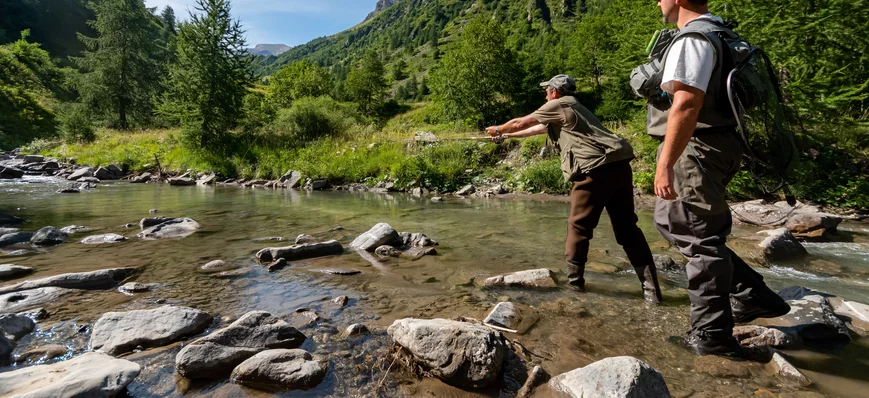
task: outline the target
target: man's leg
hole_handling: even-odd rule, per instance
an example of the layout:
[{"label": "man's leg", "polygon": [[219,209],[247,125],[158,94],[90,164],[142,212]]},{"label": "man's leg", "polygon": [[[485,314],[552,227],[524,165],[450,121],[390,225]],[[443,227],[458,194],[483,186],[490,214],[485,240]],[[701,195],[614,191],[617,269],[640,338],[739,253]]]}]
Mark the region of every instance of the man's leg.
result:
[{"label": "man's leg", "polygon": [[571,191],[571,211],[568,221],[567,236],[565,248],[565,256],[567,264],[569,286],[580,291],[585,289],[584,267],[588,259],[589,243],[593,236],[593,230],[597,225],[604,206],[605,196],[601,190],[605,189],[605,182],[599,184],[591,175],[586,175],[582,181],[575,182]]},{"label": "man's leg", "polygon": [[652,254],[650,248],[642,231],[637,225],[638,221],[634,206],[632,172],[629,161],[615,163],[608,176],[607,181],[615,189],[605,207],[610,218],[616,240],[623,248],[640,281],[645,300],[656,304],[662,302],[662,297],[657,277],[657,273]]}]

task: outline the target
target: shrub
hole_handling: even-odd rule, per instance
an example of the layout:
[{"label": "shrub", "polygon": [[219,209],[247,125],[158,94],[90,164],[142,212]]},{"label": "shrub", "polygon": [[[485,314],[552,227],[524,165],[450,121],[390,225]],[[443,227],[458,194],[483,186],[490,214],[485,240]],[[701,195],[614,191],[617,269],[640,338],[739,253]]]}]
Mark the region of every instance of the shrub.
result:
[{"label": "shrub", "polygon": [[560,159],[556,157],[538,162],[532,163],[516,172],[510,175],[507,181],[508,185],[517,191],[524,192],[541,192],[567,194],[570,189],[570,184],[564,181],[562,172],[560,166]]},{"label": "shrub", "polygon": [[352,126],[360,121],[360,116],[353,109],[351,105],[340,103],[329,97],[321,97],[315,98],[307,97],[296,100],[291,108],[279,110],[277,118],[273,126],[275,132],[292,136],[301,141],[308,141],[327,136],[337,136],[349,130]]},{"label": "shrub", "polygon": [[61,135],[65,141],[70,143],[79,142],[93,142],[96,137],[95,131],[89,117],[86,107],[80,103],[71,103],[64,106],[61,110],[58,116],[60,123],[60,129]]}]

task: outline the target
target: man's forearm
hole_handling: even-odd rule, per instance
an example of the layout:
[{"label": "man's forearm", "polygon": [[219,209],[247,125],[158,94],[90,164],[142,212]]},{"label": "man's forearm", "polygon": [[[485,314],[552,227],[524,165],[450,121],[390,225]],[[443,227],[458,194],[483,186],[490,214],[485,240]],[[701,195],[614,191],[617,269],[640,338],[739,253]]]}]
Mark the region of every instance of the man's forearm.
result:
[{"label": "man's forearm", "polygon": [[537,120],[529,116],[524,116],[526,117],[516,118],[511,120],[502,125],[498,126],[497,127],[501,134],[506,134],[518,132],[526,129],[540,123]]},{"label": "man's forearm", "polygon": [[543,134],[547,132],[547,125],[538,124],[540,125],[533,126],[529,128],[520,131],[509,133],[504,133],[503,136],[509,138],[522,138],[537,135]]}]

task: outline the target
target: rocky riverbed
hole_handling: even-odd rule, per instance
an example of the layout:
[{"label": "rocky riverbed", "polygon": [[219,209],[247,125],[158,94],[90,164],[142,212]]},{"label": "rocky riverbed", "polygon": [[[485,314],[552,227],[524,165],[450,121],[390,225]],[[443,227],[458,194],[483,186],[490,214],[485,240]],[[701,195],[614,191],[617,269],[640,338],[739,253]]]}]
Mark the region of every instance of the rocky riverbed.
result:
[{"label": "rocky riverbed", "polygon": [[389,192],[346,193],[144,184],[103,179],[77,196],[59,192],[71,181],[29,172],[17,179],[0,182],[2,243],[0,262],[0,395],[80,393],[87,396],[125,394],[132,396],[274,394],[292,396],[594,396],[602,390],[617,396],[859,396],[869,385],[869,367],[861,359],[867,351],[869,276],[869,240],[863,226],[807,207],[799,212],[801,223],[772,224],[776,204],[750,203],[735,211],[769,227],[737,226],[732,243],[795,308],[789,316],[742,326],[735,332],[754,360],[741,362],[695,357],[678,343],[687,326],[687,300],[682,257],[659,238],[645,213],[640,218],[662,271],[665,306],[647,307],[624,257],[605,224],[596,235],[588,273],[590,293],[578,294],[565,289],[560,256],[567,207],[555,201],[444,198],[440,201]]}]

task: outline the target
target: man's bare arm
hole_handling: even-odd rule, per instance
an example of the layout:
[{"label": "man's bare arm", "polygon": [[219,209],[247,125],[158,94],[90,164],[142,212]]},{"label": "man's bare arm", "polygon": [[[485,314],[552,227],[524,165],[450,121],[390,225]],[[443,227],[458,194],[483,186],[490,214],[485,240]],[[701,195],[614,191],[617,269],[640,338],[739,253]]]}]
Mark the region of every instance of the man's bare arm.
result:
[{"label": "man's bare arm", "polygon": [[662,199],[674,200],[678,197],[674,187],[674,166],[677,160],[687,146],[694,133],[700,111],[702,107],[705,94],[702,90],[674,81],[674,88],[673,101],[668,115],[667,128],[662,149],[658,159],[654,184],[655,194]]},{"label": "man's bare arm", "polygon": [[547,133],[547,126],[542,124],[539,124],[517,132],[503,134],[503,137],[512,138],[521,138],[533,136]]},{"label": "man's bare arm", "polygon": [[540,122],[535,118],[530,115],[513,119],[502,125],[498,126],[492,126],[487,128],[486,131],[490,136],[497,136],[496,128],[501,134],[515,133],[536,125],[540,125]]}]

